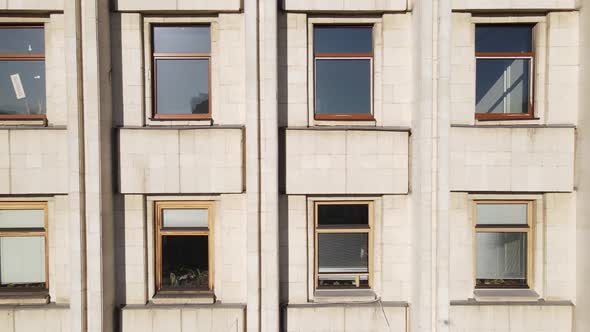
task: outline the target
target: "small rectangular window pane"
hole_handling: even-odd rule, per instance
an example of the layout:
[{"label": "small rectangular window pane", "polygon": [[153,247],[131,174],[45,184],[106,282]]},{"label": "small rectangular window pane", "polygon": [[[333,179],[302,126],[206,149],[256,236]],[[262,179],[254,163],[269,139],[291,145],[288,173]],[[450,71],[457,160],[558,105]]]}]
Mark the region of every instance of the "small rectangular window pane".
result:
[{"label": "small rectangular window pane", "polygon": [[162,288],[167,289],[209,289],[209,284],[208,240],[208,236],[162,236]]},{"label": "small rectangular window pane", "polygon": [[208,209],[163,209],[163,228],[182,227],[208,227]]},{"label": "small rectangular window pane", "polygon": [[316,59],[316,81],[315,112],[318,114],[371,114],[371,59]]},{"label": "small rectangular window pane", "polygon": [[7,54],[17,54],[21,55],[38,54],[45,54],[44,32],[44,28],[25,28],[27,27],[19,28],[4,28],[0,27],[0,53]]},{"label": "small rectangular window pane", "polygon": [[500,286],[506,283],[526,283],[527,259],[527,237],[526,233],[477,233],[477,278],[479,282],[489,286],[496,284]]},{"label": "small rectangular window pane", "polygon": [[368,273],[368,234],[364,233],[355,233],[351,234],[345,233],[337,234],[319,233],[318,246],[319,273]]},{"label": "small rectangular window pane", "polygon": [[44,228],[44,220],[45,214],[43,209],[22,209],[16,210],[8,209],[0,210],[0,228]]},{"label": "small rectangular window pane", "polygon": [[[45,65],[44,61],[30,61],[4,60],[0,62],[0,114],[5,115],[45,114],[46,109],[45,70]],[[23,90],[17,93],[21,85]]]},{"label": "small rectangular window pane", "polygon": [[476,25],[475,42],[475,49],[476,53],[527,53],[532,52],[532,33],[533,25],[525,24],[516,24],[512,25]]},{"label": "small rectangular window pane", "polygon": [[476,113],[529,113],[530,72],[530,59],[477,59],[476,68]]},{"label": "small rectangular window pane", "polygon": [[477,205],[477,225],[499,225],[503,224],[508,225],[527,225],[528,204],[489,204],[481,203]]},{"label": "small rectangular window pane", "polygon": [[157,26],[153,28],[154,50],[155,53],[210,53],[210,26]]},{"label": "small rectangular window pane", "polygon": [[45,287],[45,241],[44,237],[2,237],[0,240],[0,281],[1,287]]},{"label": "small rectangular window pane", "polygon": [[156,82],[157,114],[209,114],[209,59],[162,59],[156,61]]},{"label": "small rectangular window pane", "polygon": [[373,53],[372,27],[356,27],[352,26],[348,27],[326,26],[316,26],[314,29],[314,50],[315,54],[338,53]]},{"label": "small rectangular window pane", "polygon": [[320,204],[318,207],[318,225],[322,226],[329,225],[368,225],[369,221],[369,208],[368,204],[339,204],[335,205],[329,204]]}]

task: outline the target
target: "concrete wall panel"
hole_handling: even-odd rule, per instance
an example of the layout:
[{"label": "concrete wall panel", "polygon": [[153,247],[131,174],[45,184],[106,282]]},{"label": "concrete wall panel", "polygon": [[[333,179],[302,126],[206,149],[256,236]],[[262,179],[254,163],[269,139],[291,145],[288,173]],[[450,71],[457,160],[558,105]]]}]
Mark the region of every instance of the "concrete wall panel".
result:
[{"label": "concrete wall panel", "polygon": [[64,9],[64,0],[4,0],[0,2],[0,10],[23,10],[46,11],[60,11]]},{"label": "concrete wall panel", "polygon": [[67,306],[59,306],[51,304],[52,305],[34,306],[5,306],[0,309],[0,330],[4,332],[27,332],[31,331],[48,332],[70,332],[69,315],[69,311]]},{"label": "concrete wall panel", "polygon": [[450,136],[451,162],[451,173],[450,184],[451,190],[460,191],[516,191],[531,192],[538,191],[542,192],[557,191],[569,192],[573,190],[574,156],[574,129],[566,128],[490,128],[456,127],[451,130]]},{"label": "concrete wall panel", "polygon": [[206,0],[184,0],[172,1],[150,0],[117,0],[113,2],[115,9],[121,11],[144,11],[167,10],[182,10],[199,11],[222,12],[236,12],[242,9],[242,0],[218,0],[214,1]]},{"label": "concrete wall panel", "polygon": [[352,11],[375,12],[396,11],[403,11],[407,10],[407,0],[284,0],[283,4],[283,8],[288,11],[306,11],[310,12],[319,11],[345,12]]},{"label": "concrete wall panel", "polygon": [[286,310],[286,331],[291,332],[400,332],[407,332],[406,311],[406,307],[400,307],[390,306],[384,302],[383,309],[378,302],[372,305],[322,306],[307,305],[299,306],[289,306]]},{"label": "concrete wall panel", "polygon": [[245,308],[239,305],[224,305],[200,306],[196,305],[174,306],[161,306],[150,305],[146,306],[129,306],[122,309],[122,332],[143,332],[176,331],[180,332],[199,331],[224,331],[241,332],[245,331]]},{"label": "concrete wall panel", "polygon": [[578,7],[576,0],[452,0],[452,9],[455,10],[572,10]]},{"label": "concrete wall panel", "polygon": [[0,194],[38,194],[67,193],[67,139],[66,130],[23,130],[16,129],[3,131],[0,135],[0,149],[3,153],[0,159],[0,175],[4,180],[0,186]]},{"label": "concrete wall panel", "polygon": [[120,129],[120,192],[125,193],[241,193],[243,188],[243,178],[242,165],[243,161],[242,134],[242,129],[238,128],[233,129],[160,129],[154,130]]},{"label": "concrete wall panel", "polygon": [[473,306],[451,306],[450,332],[485,332],[492,331],[515,332],[572,332],[572,307],[568,306],[547,306],[525,305],[475,305]]},{"label": "concrete wall panel", "polygon": [[318,130],[286,130],[286,188],[287,194],[329,194],[408,193],[408,133],[404,132],[345,130],[322,131]]}]

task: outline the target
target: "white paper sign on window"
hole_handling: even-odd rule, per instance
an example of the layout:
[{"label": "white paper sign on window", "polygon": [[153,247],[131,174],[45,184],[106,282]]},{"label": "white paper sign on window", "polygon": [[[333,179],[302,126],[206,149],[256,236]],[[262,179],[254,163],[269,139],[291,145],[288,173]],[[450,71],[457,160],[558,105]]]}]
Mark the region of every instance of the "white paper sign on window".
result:
[{"label": "white paper sign on window", "polygon": [[21,99],[26,98],[26,96],[22,83],[19,73],[10,76],[15,93],[17,99]]}]

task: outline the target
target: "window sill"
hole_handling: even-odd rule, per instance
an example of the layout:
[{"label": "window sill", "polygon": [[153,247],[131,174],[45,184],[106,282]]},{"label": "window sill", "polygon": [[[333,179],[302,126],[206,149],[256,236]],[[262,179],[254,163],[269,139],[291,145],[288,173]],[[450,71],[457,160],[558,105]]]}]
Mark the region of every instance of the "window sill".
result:
[{"label": "window sill", "polygon": [[34,126],[43,127],[47,126],[47,121],[45,118],[41,119],[32,119],[18,118],[12,119],[4,118],[0,118],[0,126]]},{"label": "window sill", "polygon": [[179,292],[169,291],[167,292],[159,292],[152,298],[151,303],[156,304],[211,304],[215,303],[215,297],[214,292],[210,291],[189,293],[185,292]]},{"label": "window sill", "polygon": [[476,301],[481,302],[524,302],[537,301],[540,297],[534,290],[530,289],[476,289],[474,292],[474,297]]},{"label": "window sill", "polygon": [[0,305],[43,305],[49,303],[49,294],[45,291],[38,292],[30,291],[11,291],[9,292],[0,292]]},{"label": "window sill", "polygon": [[373,290],[368,289],[320,289],[314,291],[314,303],[356,303],[371,302],[376,301],[377,297]]},{"label": "window sill", "polygon": [[365,120],[361,121],[357,120],[348,120],[344,119],[340,120],[317,120],[317,119],[313,121],[313,126],[321,127],[324,126],[346,126],[353,127],[351,126],[366,127],[374,127],[376,126],[376,122],[373,118],[373,120]]}]

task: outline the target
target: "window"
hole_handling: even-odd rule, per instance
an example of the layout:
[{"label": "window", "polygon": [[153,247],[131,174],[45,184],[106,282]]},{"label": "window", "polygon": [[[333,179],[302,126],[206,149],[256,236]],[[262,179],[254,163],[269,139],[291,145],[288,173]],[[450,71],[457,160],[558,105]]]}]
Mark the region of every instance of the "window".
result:
[{"label": "window", "polygon": [[529,119],[533,117],[533,76],[534,72],[533,33],[533,24],[477,24],[476,29],[475,41],[476,71],[476,118],[493,120],[504,119]]},{"label": "window", "polygon": [[372,240],[371,228],[372,224],[372,202],[316,202],[315,207],[316,228],[315,235],[315,258],[316,276],[315,280],[316,288],[371,288]]},{"label": "window", "polygon": [[47,289],[48,270],[47,265],[47,204],[43,202],[0,202],[0,290],[5,291],[13,291],[24,290],[29,291],[33,289],[43,290]]},{"label": "window", "polygon": [[477,222],[475,227],[477,248],[476,258],[477,262],[476,281],[476,288],[529,288],[532,269],[532,243],[531,234],[532,202],[496,201],[476,202],[476,218]]},{"label": "window", "polygon": [[171,120],[178,119],[211,119],[211,104],[210,100],[211,92],[210,74],[211,58],[210,26],[198,25],[186,26],[153,26],[153,60],[154,82],[154,118]]},{"label": "window", "polygon": [[314,65],[315,87],[315,120],[372,120],[372,95],[373,49],[372,26],[325,26],[319,25],[314,27]]},{"label": "window", "polygon": [[25,120],[46,119],[45,61],[45,46],[43,26],[0,26],[0,120]]},{"label": "window", "polygon": [[211,223],[213,211],[212,202],[167,202],[156,202],[155,206],[156,212],[156,275],[157,290],[162,291],[207,291],[213,288],[213,281],[212,274],[213,268],[212,263]]}]

